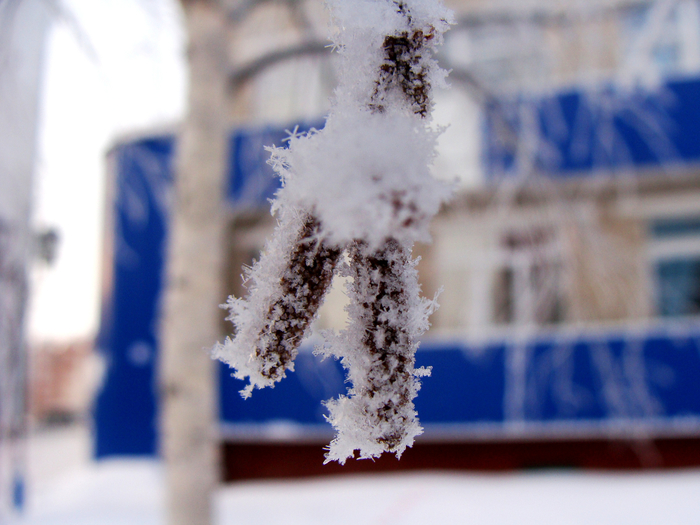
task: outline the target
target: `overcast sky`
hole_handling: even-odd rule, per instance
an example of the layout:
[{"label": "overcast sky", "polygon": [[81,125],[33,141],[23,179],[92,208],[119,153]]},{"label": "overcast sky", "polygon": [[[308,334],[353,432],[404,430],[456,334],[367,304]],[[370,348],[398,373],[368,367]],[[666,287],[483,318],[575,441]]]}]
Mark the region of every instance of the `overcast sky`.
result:
[{"label": "overcast sky", "polygon": [[184,41],[179,10],[175,0],[60,0],[66,14],[55,21],[47,39],[43,101],[40,113],[38,164],[35,185],[35,222],[38,227],[56,227],[61,239],[57,260],[51,268],[38,264],[33,276],[33,292],[29,326],[30,339],[34,341],[68,340],[93,336],[98,326],[99,281],[105,174],[105,154],[110,145],[121,135],[173,123],[182,115],[185,94]]}]

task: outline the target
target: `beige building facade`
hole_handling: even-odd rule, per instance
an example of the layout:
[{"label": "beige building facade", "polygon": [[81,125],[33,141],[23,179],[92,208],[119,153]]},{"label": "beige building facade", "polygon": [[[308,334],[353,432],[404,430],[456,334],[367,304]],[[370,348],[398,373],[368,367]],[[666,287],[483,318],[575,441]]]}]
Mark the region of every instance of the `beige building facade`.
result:
[{"label": "beige building facade", "polygon": [[[593,166],[595,174],[584,173],[564,179],[540,174],[536,158],[548,137],[532,121],[538,117],[532,105],[518,104],[520,131],[514,136],[499,131],[516,158],[517,170],[508,181],[488,174],[484,162],[484,110],[494,99],[512,100],[525,95],[535,99],[575,90],[594,100],[606,85],[621,90],[648,89],[651,93],[668,78],[700,75],[700,6],[694,1],[666,3],[625,0],[603,0],[582,4],[557,0],[530,2],[451,0],[458,24],[448,33],[440,59],[452,72],[452,93],[436,90],[436,110],[452,129],[447,130],[435,163],[437,177],[461,180],[453,197],[433,223],[433,244],[416,246],[424,293],[430,298],[442,288],[431,334],[460,334],[552,326],[644,322],[664,314],[660,301],[659,266],[662,262],[697,256],[697,241],[692,234],[679,240],[654,235],[658,224],[692,222],[700,213],[700,189],[696,166],[661,162],[651,167],[627,166],[623,171]],[[233,111],[247,125],[322,118],[333,83],[332,61],[325,55],[311,55],[285,62],[242,84]],[[238,42],[267,38],[265,51],[276,45],[291,46],[323,37],[324,13],[317,2],[305,2],[296,11],[273,5],[257,14],[260,27],[239,33]],[[239,269],[257,256],[275,223],[266,211],[235,215],[231,221],[229,255],[230,279],[228,289],[238,296],[242,293]],[[342,282],[337,282],[321,313],[319,328],[344,326]],[[241,58],[241,65],[255,59],[255,54]],[[624,93],[613,101],[624,103]],[[460,153],[473,151],[468,160]],[[653,135],[651,142],[666,140]]]}]

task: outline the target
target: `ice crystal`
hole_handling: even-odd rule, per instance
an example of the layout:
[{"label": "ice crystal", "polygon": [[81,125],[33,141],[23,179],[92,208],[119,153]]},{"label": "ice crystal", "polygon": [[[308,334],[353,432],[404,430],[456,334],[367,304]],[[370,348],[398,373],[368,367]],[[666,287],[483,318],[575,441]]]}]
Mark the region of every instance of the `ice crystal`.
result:
[{"label": "ice crystal", "polygon": [[[413,367],[419,336],[429,327],[428,317],[437,304],[422,298],[411,251],[414,241],[428,239],[428,224],[450,192],[448,187],[433,178],[430,171],[437,135],[430,127],[432,86],[442,83],[445,75],[432,56],[450,22],[451,14],[436,0],[329,0],[337,30],[333,41],[341,55],[340,82],[324,129],[290,136],[288,149],[272,149],[271,163],[284,182],[272,208],[281,220],[261,259],[248,273],[248,296],[244,299],[230,298],[227,304],[236,334],[214,348],[214,355],[234,368],[236,377],[250,380],[243,396],[249,396],[253,389],[273,385],[293,369],[293,360],[339,267],[350,277],[349,327],[329,337],[321,352],[340,358],[352,385],[348,395],[328,402],[329,420],[339,433],[330,446],[326,461],[337,460],[342,463],[359,449],[360,458],[376,457],[385,451],[401,454],[422,431],[412,402],[420,386],[418,378],[429,371]],[[338,265],[342,252],[348,253],[348,263]]]},{"label": "ice crystal", "polygon": [[227,304],[231,314],[228,318],[236,326],[236,336],[216,345],[214,349],[214,356],[235,369],[235,377],[242,379],[249,378],[250,384],[243,392],[244,397],[249,397],[254,387],[272,386],[276,382],[284,378],[287,370],[293,370],[293,362],[301,342],[307,333],[314,318],[330,285],[341,250],[323,243],[318,236],[318,224],[316,220],[296,210],[285,214],[271,242],[267,245],[259,262],[248,272],[249,294],[247,299],[230,297]]},{"label": "ice crystal", "polygon": [[343,463],[359,449],[361,458],[377,457],[384,451],[395,452],[399,457],[422,430],[417,419],[413,401],[420,386],[418,377],[430,373],[425,369],[414,369],[415,353],[418,346],[418,338],[428,327],[427,318],[437,304],[420,297],[415,261],[411,259],[410,247],[390,238],[380,250],[371,250],[366,243],[358,241],[350,246],[347,274],[352,277],[348,285],[350,298],[348,327],[331,342],[330,352],[341,359],[353,385],[348,396],[327,403],[330,413],[329,419],[339,433],[330,446],[326,461],[337,460]]}]

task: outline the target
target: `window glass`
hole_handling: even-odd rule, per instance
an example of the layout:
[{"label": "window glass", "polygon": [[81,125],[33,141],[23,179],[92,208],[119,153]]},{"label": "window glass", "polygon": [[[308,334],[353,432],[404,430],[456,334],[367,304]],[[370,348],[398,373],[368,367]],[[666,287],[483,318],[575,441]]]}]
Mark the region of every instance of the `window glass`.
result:
[{"label": "window glass", "polygon": [[654,221],[650,227],[652,242],[656,249],[656,255],[653,261],[656,287],[656,309],[658,315],[666,317],[693,315],[700,314],[700,217],[687,217]]},{"label": "window glass", "polygon": [[657,265],[657,277],[658,283],[657,298],[658,314],[665,317],[692,315],[700,314],[700,258],[694,259],[661,261]]},{"label": "window glass", "polygon": [[502,237],[501,244],[504,256],[501,266],[496,271],[493,287],[492,303],[493,307],[492,319],[495,324],[542,325],[563,322],[563,303],[561,295],[561,265],[559,252],[554,232],[547,228],[535,228],[530,230],[508,232]]}]

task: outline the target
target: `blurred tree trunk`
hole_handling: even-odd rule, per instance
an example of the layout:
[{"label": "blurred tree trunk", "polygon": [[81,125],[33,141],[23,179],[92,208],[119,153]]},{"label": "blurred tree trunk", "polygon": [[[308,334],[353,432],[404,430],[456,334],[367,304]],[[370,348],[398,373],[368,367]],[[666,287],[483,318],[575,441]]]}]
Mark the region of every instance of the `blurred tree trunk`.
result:
[{"label": "blurred tree trunk", "polygon": [[29,287],[28,271],[33,253],[34,234],[30,223],[33,200],[33,181],[37,165],[38,125],[41,106],[46,37],[52,21],[51,11],[43,2],[28,0],[0,1],[0,523],[11,521],[15,511],[19,511],[24,503],[26,460],[28,371],[27,365],[26,320]]},{"label": "blurred tree trunk", "polygon": [[[218,306],[225,300],[223,274],[225,239],[225,179],[230,106],[234,88],[263,69],[298,56],[327,52],[325,42],[305,42],[297,46],[271,52],[232,73],[226,27],[240,25],[253,8],[273,0],[181,0],[184,10],[188,41],[189,88],[188,113],[178,136],[175,187],[167,260],[167,279],[160,337],[161,445],[166,471],[167,524],[172,525],[206,525],[212,522],[211,497],[218,482],[219,471],[217,430],[218,418],[218,389],[214,363],[208,350],[223,336],[220,332],[222,313]],[[298,0],[286,0],[290,8],[294,8]]]},{"label": "blurred tree trunk", "polygon": [[161,440],[166,472],[167,523],[171,525],[205,525],[212,522],[211,499],[218,482],[217,395],[215,367],[208,351],[220,337],[219,321],[222,285],[224,238],[224,182],[227,125],[226,96],[228,66],[224,16],[215,0],[182,0],[189,39],[189,88],[188,111],[178,139],[175,189],[167,263],[167,282],[161,338],[163,345],[161,355]]}]

